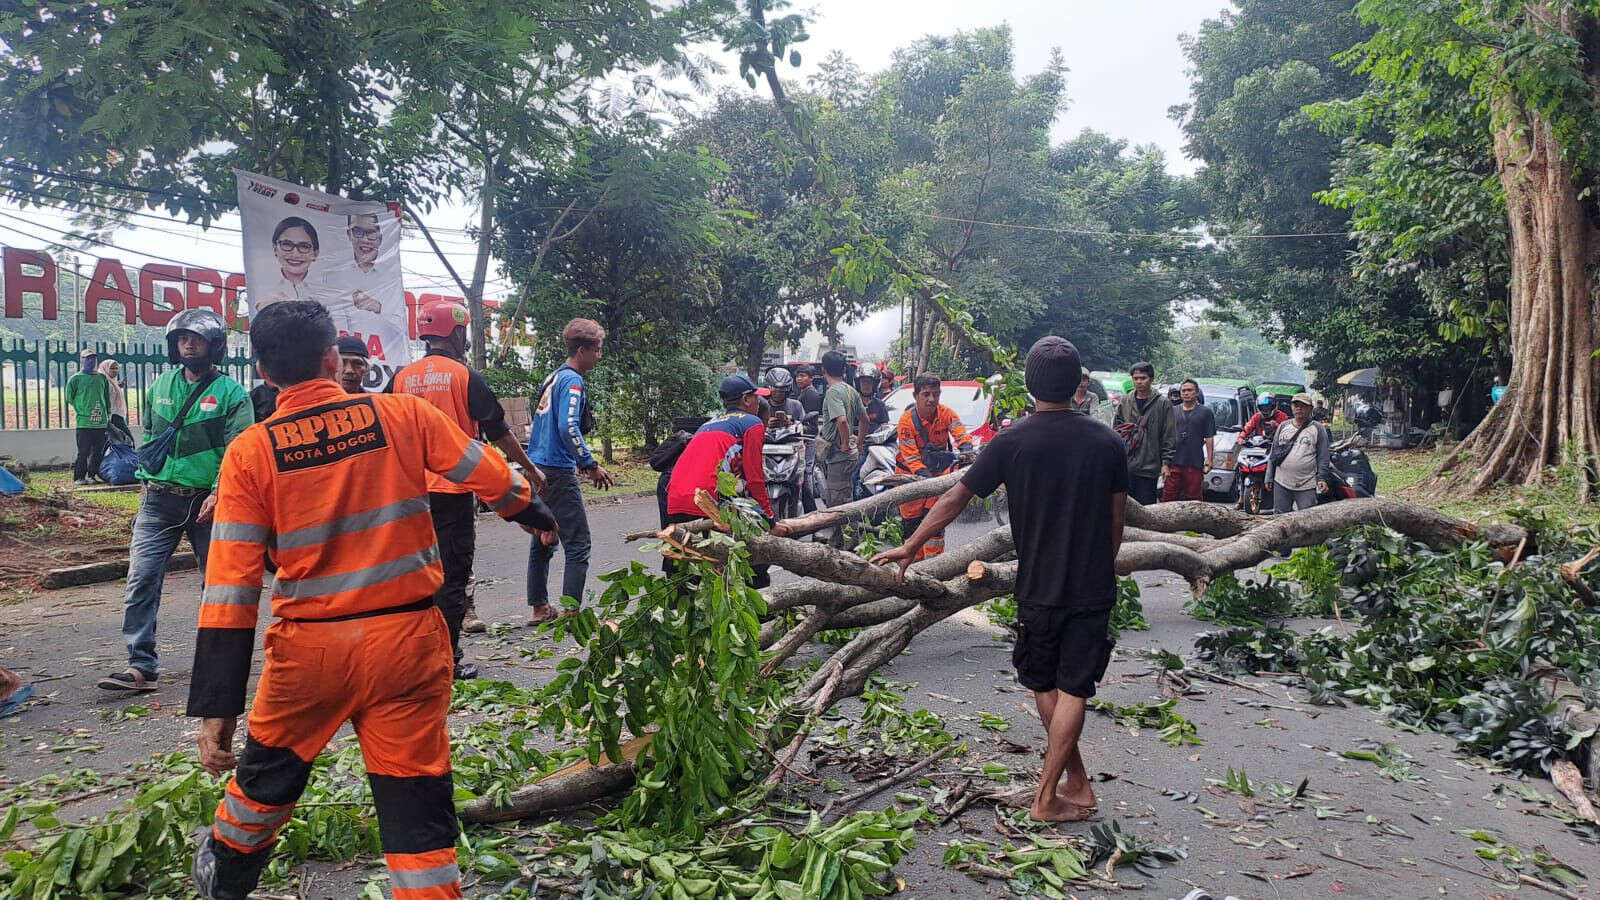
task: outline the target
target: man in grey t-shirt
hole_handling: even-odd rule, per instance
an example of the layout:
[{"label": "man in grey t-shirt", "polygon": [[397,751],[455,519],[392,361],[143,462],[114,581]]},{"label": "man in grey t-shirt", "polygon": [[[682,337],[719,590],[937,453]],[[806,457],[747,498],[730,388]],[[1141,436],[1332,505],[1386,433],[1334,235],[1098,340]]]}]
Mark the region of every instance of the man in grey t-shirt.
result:
[{"label": "man in grey t-shirt", "polygon": [[1327,474],[1330,468],[1330,435],[1326,428],[1311,419],[1312,402],[1308,393],[1295,394],[1292,401],[1293,419],[1278,426],[1274,438],[1265,479],[1265,488],[1273,494],[1274,512],[1281,513],[1316,506],[1318,494],[1327,492]]},{"label": "man in grey t-shirt", "polygon": [[[865,439],[865,408],[859,393],[845,381],[846,357],[837,351],[828,351],[822,360],[827,386],[824,395],[817,454],[824,467],[826,500],[828,507],[840,506],[853,500],[853,479],[859,463],[859,449]],[[836,547],[844,547],[843,526],[836,528],[830,543]],[[861,431],[859,443],[853,439],[857,430]]]}]

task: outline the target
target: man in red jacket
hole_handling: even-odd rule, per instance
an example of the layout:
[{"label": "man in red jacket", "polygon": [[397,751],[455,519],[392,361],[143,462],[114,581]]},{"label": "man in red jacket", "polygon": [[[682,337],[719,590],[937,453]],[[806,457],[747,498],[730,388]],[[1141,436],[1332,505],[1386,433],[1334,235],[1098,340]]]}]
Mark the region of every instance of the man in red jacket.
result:
[{"label": "man in red jacket", "polygon": [[723,379],[718,388],[726,411],[700,427],[680,455],[668,486],[668,524],[691,521],[705,517],[695,502],[696,489],[704,489],[715,497],[719,472],[729,471],[743,478],[745,493],[757,502],[767,517],[772,518],[773,512],[766,488],[763,452],[766,425],[757,414],[762,398],[770,395],[770,390],[758,387],[748,376],[734,375]]},{"label": "man in red jacket", "polygon": [[1260,434],[1270,439],[1274,436],[1276,426],[1290,418],[1281,408],[1277,407],[1274,395],[1266,393],[1260,396],[1258,400],[1259,411],[1250,418],[1237,439],[1240,445],[1254,434]]}]

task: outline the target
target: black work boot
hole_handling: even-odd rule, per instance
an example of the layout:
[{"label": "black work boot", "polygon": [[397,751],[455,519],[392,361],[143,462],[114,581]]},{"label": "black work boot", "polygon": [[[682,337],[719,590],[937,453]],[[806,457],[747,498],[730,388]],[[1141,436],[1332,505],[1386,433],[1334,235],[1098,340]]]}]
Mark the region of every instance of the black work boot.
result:
[{"label": "black work boot", "polygon": [[196,831],[197,847],[192,873],[195,889],[203,900],[246,900],[255,888],[268,861],[268,853],[243,854],[216,842],[210,826],[204,826]]}]

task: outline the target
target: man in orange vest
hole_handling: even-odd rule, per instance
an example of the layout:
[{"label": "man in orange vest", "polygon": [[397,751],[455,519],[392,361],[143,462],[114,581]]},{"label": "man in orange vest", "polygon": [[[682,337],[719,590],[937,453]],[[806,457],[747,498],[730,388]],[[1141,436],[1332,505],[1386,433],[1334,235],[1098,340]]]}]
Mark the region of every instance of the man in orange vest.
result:
[{"label": "man in orange vest", "polygon": [[[389,385],[391,392],[416,395],[444,412],[468,438],[482,437],[497,446],[533,480],[536,490],[544,490],[545,479],[508,428],[499,399],[480,374],[463,363],[469,346],[467,327],[471,319],[464,305],[448,301],[437,301],[423,308],[417,315],[417,334],[428,347],[425,357],[398,371]],[[478,671],[474,664],[461,662],[460,635],[471,604],[468,594],[475,551],[476,500],[466,488],[431,473],[428,477],[430,511],[439,541],[444,581],[435,599],[448,624],[456,662],[454,672],[456,679],[476,678]]]},{"label": "man in orange vest", "polygon": [[[938,375],[923,373],[917,376],[913,384],[914,401],[901,416],[897,428],[898,445],[896,463],[896,473],[922,478],[936,477],[953,470],[963,455],[973,452],[973,443],[955,411],[940,403],[942,383]],[[903,521],[902,529],[905,536],[913,534],[939,498],[930,497],[900,504],[899,512]],[[944,533],[941,529],[922,545],[916,558],[921,559],[942,553],[944,549]]]},{"label": "man in orange vest", "polygon": [[[187,713],[203,719],[198,738],[201,765],[215,775],[238,766],[197,853],[193,873],[196,889],[207,900],[242,900],[254,889],[281,827],[289,820],[319,753],[347,720],[361,742],[395,900],[461,898],[448,730],[452,662],[445,621],[433,602],[443,578],[428,502],[429,478],[436,476],[474,492],[503,517],[531,531],[552,528],[555,522],[523,477],[433,406],[409,395],[347,394],[333,379],[339,365],[332,319],[318,302],[285,300],[262,309],[253,317],[251,336],[261,376],[281,389],[273,419],[250,427],[231,444],[221,466]],[[231,744],[248,685],[263,578],[263,558],[269,547],[278,565],[262,670],[242,751],[236,761]]]}]

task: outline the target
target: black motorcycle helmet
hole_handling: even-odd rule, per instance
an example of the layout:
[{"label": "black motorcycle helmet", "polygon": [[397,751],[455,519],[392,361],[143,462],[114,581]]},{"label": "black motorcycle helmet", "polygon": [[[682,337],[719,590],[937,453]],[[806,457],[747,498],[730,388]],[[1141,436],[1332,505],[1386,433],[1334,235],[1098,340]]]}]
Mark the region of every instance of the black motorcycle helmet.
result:
[{"label": "black motorcycle helmet", "polygon": [[207,359],[212,366],[222,363],[226,350],[226,325],[222,317],[211,309],[195,308],[178,313],[168,323],[166,333],[169,363],[180,366],[183,361],[178,351],[177,342],[178,335],[183,332],[189,332],[207,341],[209,350]]}]

